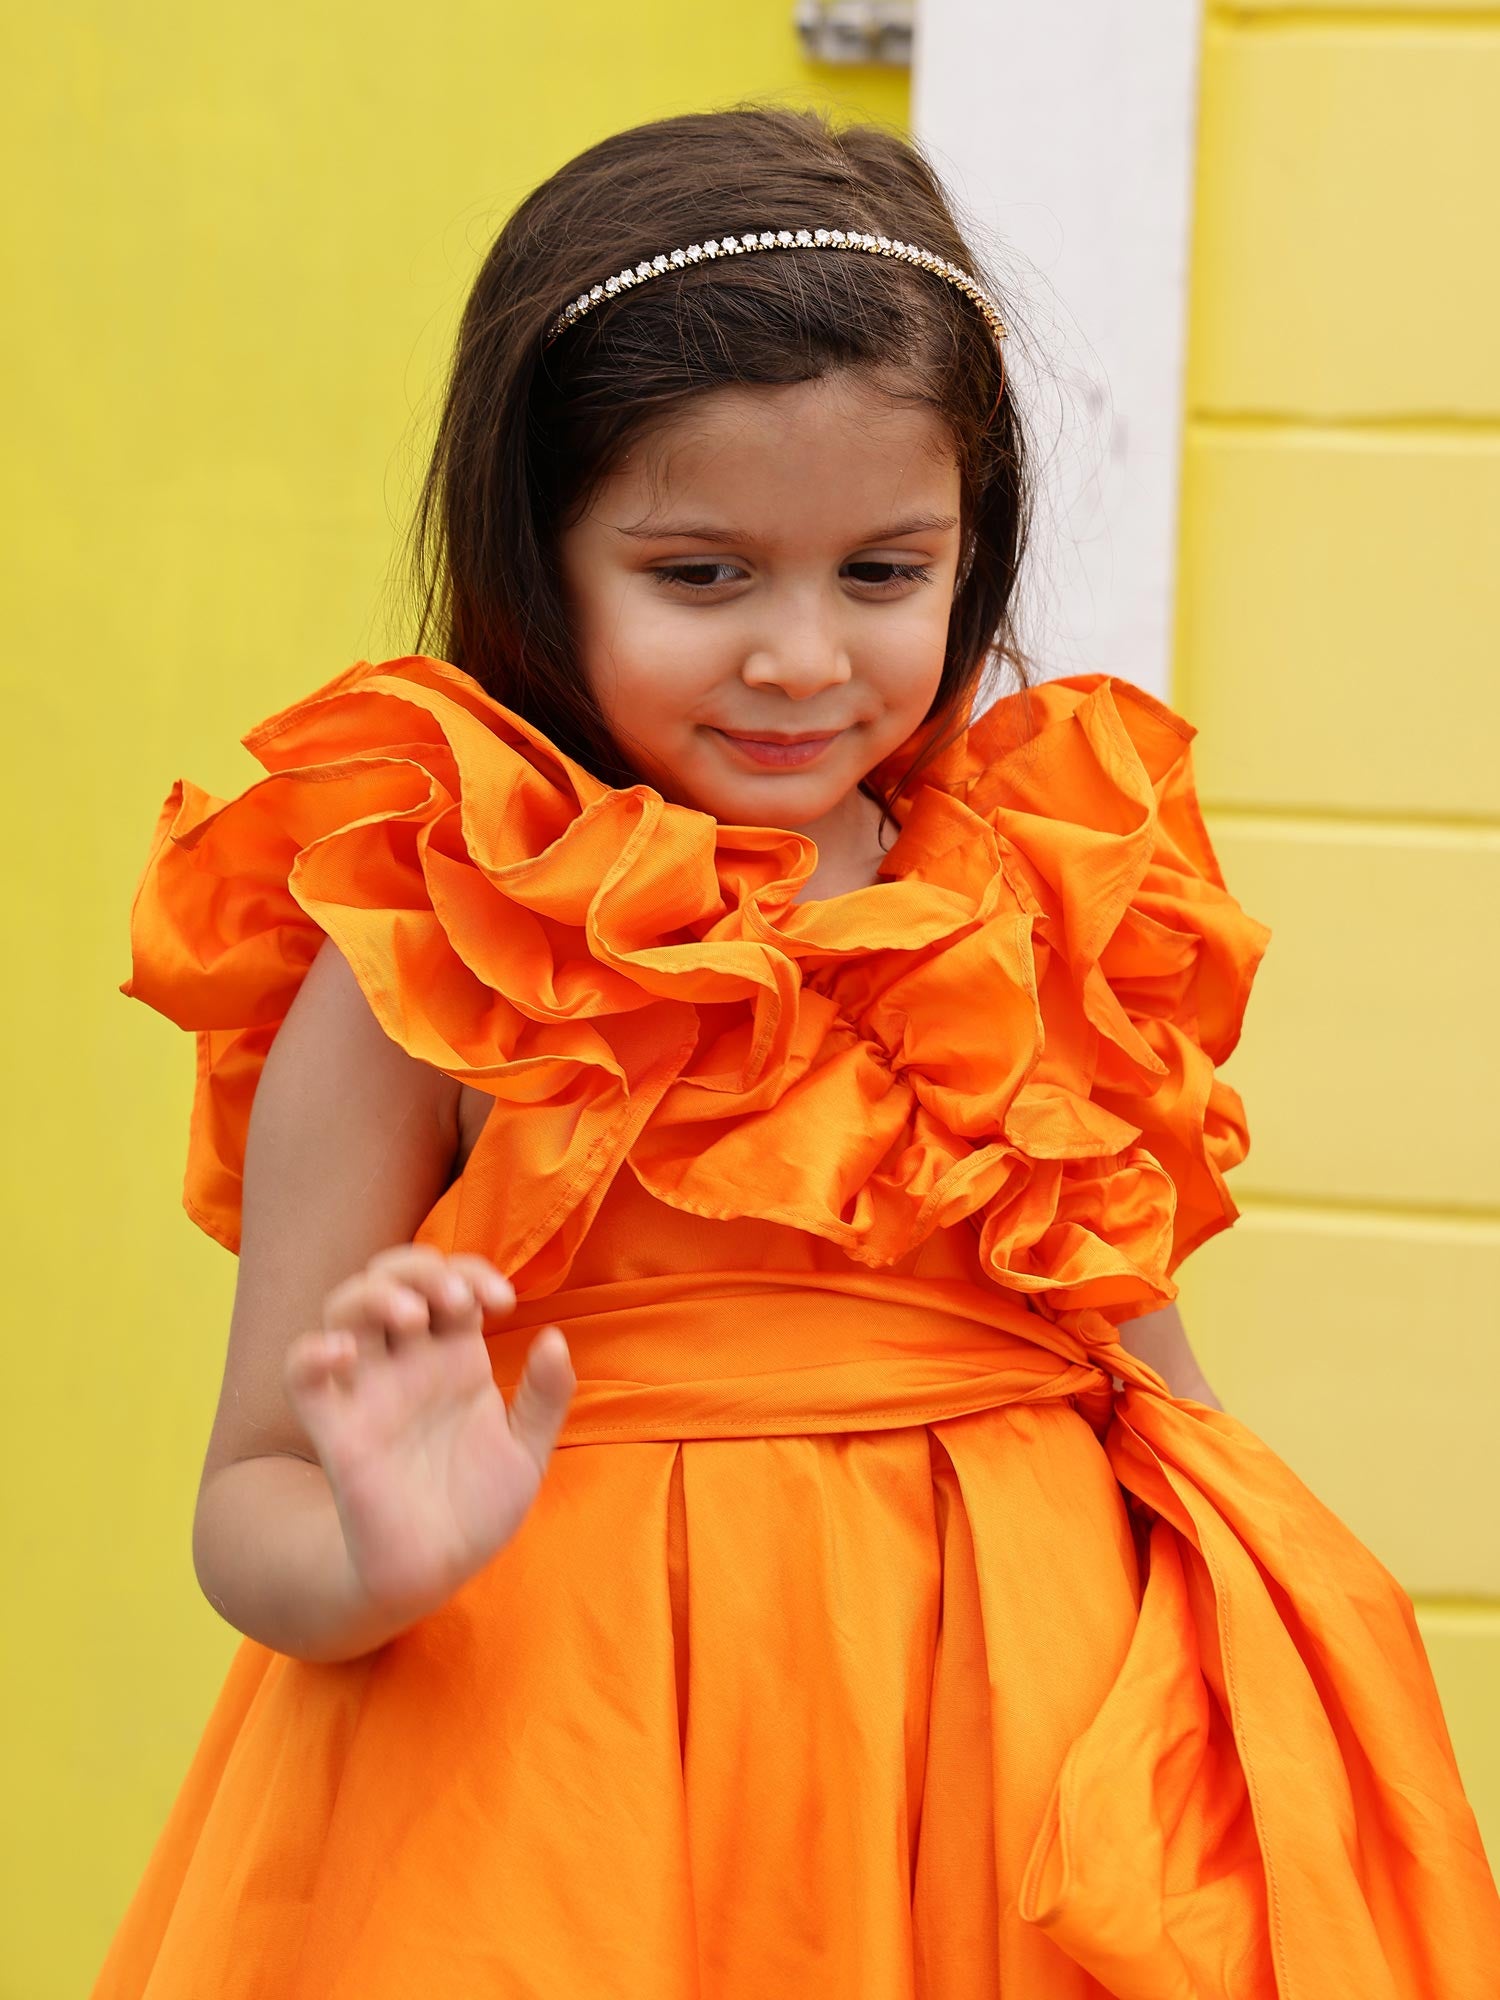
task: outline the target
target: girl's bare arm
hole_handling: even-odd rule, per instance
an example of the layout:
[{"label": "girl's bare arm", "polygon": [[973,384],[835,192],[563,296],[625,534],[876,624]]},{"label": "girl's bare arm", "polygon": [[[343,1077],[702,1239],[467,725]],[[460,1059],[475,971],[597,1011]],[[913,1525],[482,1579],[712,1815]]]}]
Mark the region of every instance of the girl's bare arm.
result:
[{"label": "girl's bare arm", "polygon": [[1224,1408],[1207,1381],[1190,1346],[1175,1303],[1153,1312],[1122,1322],[1118,1329],[1122,1345],[1163,1377],[1174,1395],[1205,1403],[1216,1410]]},{"label": "girl's bare arm", "polygon": [[[256,1096],[248,1136],[239,1270],[222,1388],[205,1458],[193,1529],[195,1573],[209,1600],[236,1629],[279,1651],[320,1662],[352,1658],[386,1641],[438,1606],[463,1579],[461,1562],[444,1575],[425,1549],[392,1551],[406,1568],[371,1585],[404,1495],[382,1514],[381,1480],[390,1461],[391,1437],[404,1418],[395,1362],[385,1371],[397,1401],[375,1412],[387,1458],[363,1451],[364,1493],[350,1477],[337,1491],[323,1460],[338,1464],[328,1447],[348,1433],[356,1349],[366,1370],[378,1366],[413,1332],[430,1342],[448,1329],[467,1329],[470,1378],[462,1397],[507,1445],[498,1390],[491,1410],[477,1407],[490,1388],[478,1342],[482,1312],[505,1312],[514,1299],[506,1279],[478,1257],[443,1259],[432,1249],[402,1250],[449,1181],[457,1148],[459,1085],[410,1057],[384,1034],[340,952],[325,942],[272,1046]],[[286,1375],[290,1358],[302,1410],[317,1410],[323,1455],[293,1408]],[[490,1432],[476,1443],[470,1423],[469,1455],[488,1471]],[[454,1307],[445,1290],[462,1272],[462,1305]],[[418,1420],[432,1420],[434,1391],[429,1387]]]}]

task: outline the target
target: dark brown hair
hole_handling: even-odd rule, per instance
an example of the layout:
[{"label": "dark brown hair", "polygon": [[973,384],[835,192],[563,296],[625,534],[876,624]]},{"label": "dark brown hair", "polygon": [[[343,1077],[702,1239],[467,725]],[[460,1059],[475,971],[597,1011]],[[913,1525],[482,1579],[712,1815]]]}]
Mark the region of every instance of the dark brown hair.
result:
[{"label": "dark brown hair", "polygon": [[1021,420],[992,338],[976,308],[943,279],[897,260],[809,249],[692,265],[601,303],[549,345],[544,336],[563,305],[632,262],[712,237],[764,229],[842,227],[913,243],[970,270],[997,296],[959,230],[937,177],[917,148],[879,127],[834,125],[812,111],[754,106],[649,122],[607,138],[569,161],[520,203],[488,253],[465,306],[433,453],[412,524],[411,560],[418,601],[417,646],[459,666],[607,784],[639,781],[594,701],[572,646],[556,551],[557,536],[631,444],[698,395],[731,386],[796,384],[842,369],[862,369],[938,411],[951,433],[959,471],[966,568],[954,599],[940,684],[926,720],[939,726],[891,793],[861,785],[883,808],[963,725],[976,685],[992,653],[1030,685],[1011,619],[1014,590],[1031,514],[1030,462]]}]

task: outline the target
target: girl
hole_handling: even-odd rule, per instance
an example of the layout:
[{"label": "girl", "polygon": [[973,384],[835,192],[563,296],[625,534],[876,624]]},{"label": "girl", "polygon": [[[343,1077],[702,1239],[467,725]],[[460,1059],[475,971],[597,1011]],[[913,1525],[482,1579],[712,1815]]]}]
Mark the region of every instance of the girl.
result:
[{"label": "girl", "polygon": [[1035,2000],[1313,1997],[1479,2000],[1500,1961],[1500,1915],[1407,1598],[1375,1558],[1210,1394],[1171,1309],[1182,1257],[1237,1216],[1223,1178],[1249,1145],[1239,1099],[1221,1078],[1268,935],[1227,893],[1195,803],[1188,722],[1128,683],[1095,673],[1019,688],[975,712],[987,657],[1023,669],[1010,620],[1030,493],[1023,425],[1003,376],[1005,320],[922,157],[892,136],[754,109],[666,121],[599,144],[535,191],[500,234],[470,297],[417,528],[427,590],[416,654],[353,667],[246,738],[268,773],[228,804],[175,787],[134,906],[132,992],[198,1036],[186,1205],[240,1260],[227,1363],[194,1521],[198,1578],[244,1639],[98,1985],[95,2000],[395,2000],[396,1995]]}]

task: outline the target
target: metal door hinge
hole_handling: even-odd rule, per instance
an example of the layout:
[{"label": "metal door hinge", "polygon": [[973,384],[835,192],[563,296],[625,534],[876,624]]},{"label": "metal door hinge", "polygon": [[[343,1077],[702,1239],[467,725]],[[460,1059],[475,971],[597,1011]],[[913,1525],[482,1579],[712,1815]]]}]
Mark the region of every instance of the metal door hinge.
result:
[{"label": "metal door hinge", "polygon": [[901,67],[911,66],[914,29],[914,0],[796,0],[793,19],[806,56],[812,61],[847,64],[876,64]]}]

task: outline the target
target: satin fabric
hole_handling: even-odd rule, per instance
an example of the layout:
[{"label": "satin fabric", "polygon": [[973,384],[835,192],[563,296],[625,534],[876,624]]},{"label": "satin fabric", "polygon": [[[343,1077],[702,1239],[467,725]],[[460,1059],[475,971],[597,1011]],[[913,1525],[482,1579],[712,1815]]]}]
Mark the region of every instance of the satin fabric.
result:
[{"label": "satin fabric", "polygon": [[1137,689],[1100,675],[1053,682],[987,710],[914,795],[876,887],[801,906],[812,843],[777,829],[723,827],[650,791],[605,789],[451,666],[417,659],[356,667],[247,737],[269,775],[230,803],[174,787],[135,903],[131,991],[197,1034],[199,1063],[185,1200],[199,1223],[234,1247],[245,1130],[260,1062],[323,935],[336,938],[388,1033],[495,1100],[477,1148],[419,1237],[493,1255],[517,1280],[519,1310],[489,1336],[497,1380],[509,1391],[537,1326],[566,1327],[580,1385],[536,1503],[515,1539],[440,1612],[361,1661],[313,1666],[243,1641],[95,1990],[95,2000],[245,1995],[829,1995],[918,2000],[1488,1996],[1500,1958],[1500,1912],[1407,1597],[1382,1565],[1243,1424],[1171,1392],[1118,1342],[1117,1320],[1171,1299],[1181,1258],[1236,1215],[1223,1177],[1249,1145],[1241,1104],[1221,1077],[1268,934],[1226,891],[1195,801],[1187,722]]}]

